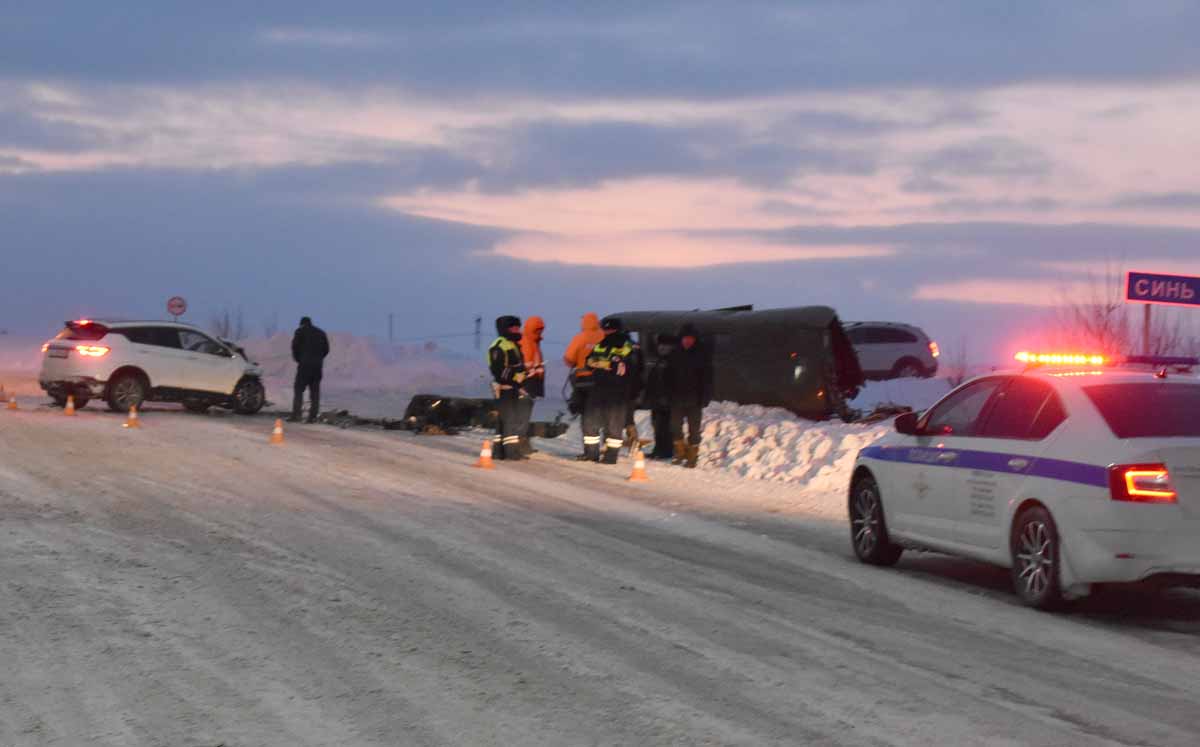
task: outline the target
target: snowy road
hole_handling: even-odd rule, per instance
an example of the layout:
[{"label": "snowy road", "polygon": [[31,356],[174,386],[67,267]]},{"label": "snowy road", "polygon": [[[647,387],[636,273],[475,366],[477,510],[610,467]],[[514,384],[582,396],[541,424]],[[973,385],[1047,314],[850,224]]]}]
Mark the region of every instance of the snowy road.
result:
[{"label": "snowy road", "polygon": [[1106,597],[1060,617],[1024,610],[1007,593],[1003,572],[933,556],[906,558],[894,571],[862,567],[850,557],[843,524],[760,508],[752,493],[781,489],[703,472],[666,474],[648,486],[624,483],[627,470],[577,464],[549,454],[487,474],[472,468],[474,441],[312,427],[290,429],[284,446],[267,446],[268,420],[149,412],[140,431],[121,430],[121,418],[89,408],[74,419],[27,408],[0,419],[0,745],[135,745],[655,744],[1192,745],[1200,743],[1200,595]]}]

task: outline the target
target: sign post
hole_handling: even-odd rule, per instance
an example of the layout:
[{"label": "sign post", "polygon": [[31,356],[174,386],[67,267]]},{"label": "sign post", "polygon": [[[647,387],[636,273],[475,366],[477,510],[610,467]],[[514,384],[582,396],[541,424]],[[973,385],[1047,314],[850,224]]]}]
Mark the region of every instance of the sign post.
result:
[{"label": "sign post", "polygon": [[180,296],[172,296],[167,302],[166,308],[169,314],[173,317],[175,321],[186,312],[187,308],[186,300]]},{"label": "sign post", "polygon": [[1144,304],[1143,331],[1144,355],[1151,355],[1151,305],[1168,305],[1200,308],[1200,276],[1192,276],[1139,272],[1132,271],[1127,274],[1126,287],[1126,301]]}]

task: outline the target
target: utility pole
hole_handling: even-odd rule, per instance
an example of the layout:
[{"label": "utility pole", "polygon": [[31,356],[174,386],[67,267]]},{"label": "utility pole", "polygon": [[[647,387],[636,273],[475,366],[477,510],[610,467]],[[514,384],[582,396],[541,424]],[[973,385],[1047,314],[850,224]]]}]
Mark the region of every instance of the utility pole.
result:
[{"label": "utility pole", "polygon": [[391,344],[394,340],[394,314],[389,312],[388,317],[388,340]]},{"label": "utility pole", "polygon": [[1144,355],[1149,356],[1153,354],[1151,342],[1151,304],[1147,302],[1144,306],[1143,331],[1143,341]]},{"label": "utility pole", "polygon": [[482,315],[477,315],[474,319],[474,332],[475,346],[477,351],[481,349],[482,339],[481,340],[482,322]]}]

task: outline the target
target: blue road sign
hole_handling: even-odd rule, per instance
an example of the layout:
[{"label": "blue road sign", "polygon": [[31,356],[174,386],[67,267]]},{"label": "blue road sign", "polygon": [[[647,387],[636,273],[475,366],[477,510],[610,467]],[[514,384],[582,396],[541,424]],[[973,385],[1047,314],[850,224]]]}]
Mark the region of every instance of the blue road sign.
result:
[{"label": "blue road sign", "polygon": [[1194,276],[1172,275],[1155,273],[1129,272],[1126,285],[1126,301],[1156,304],[1192,306],[1200,306],[1200,277]]}]

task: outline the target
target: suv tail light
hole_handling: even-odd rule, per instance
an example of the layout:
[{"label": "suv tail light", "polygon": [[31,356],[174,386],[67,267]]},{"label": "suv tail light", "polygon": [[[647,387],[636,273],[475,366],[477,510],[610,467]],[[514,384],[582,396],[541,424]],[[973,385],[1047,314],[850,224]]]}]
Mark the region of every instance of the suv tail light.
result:
[{"label": "suv tail light", "polygon": [[88,345],[76,345],[75,350],[81,355],[87,357],[102,357],[110,352],[110,348],[104,346]]},{"label": "suv tail light", "polygon": [[1117,501],[1151,503],[1176,503],[1177,493],[1172,487],[1168,470],[1165,464],[1137,464],[1135,465],[1116,465],[1109,468],[1109,479],[1112,500]]},{"label": "suv tail light", "polygon": [[927,344],[932,357],[937,359],[940,355],[940,350],[938,345],[935,341],[931,341]]}]

